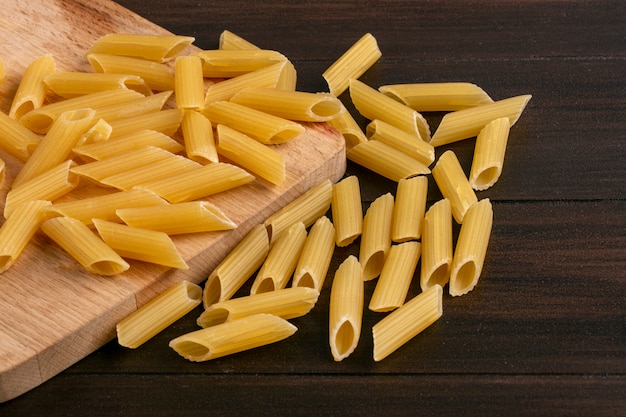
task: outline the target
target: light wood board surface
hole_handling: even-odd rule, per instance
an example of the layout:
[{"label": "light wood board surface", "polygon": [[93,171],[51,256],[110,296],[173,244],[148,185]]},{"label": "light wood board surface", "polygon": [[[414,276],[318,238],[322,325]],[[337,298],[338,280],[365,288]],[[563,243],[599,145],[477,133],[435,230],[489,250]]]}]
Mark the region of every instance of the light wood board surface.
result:
[{"label": "light wood board surface", "polygon": [[[306,133],[286,144],[276,147],[286,158],[287,178],[283,184],[275,187],[261,180],[206,199],[220,207],[238,226],[235,230],[174,237],[175,242],[190,268],[186,271],[169,269],[145,263],[130,261],[131,267],[126,273],[113,277],[97,276],[86,272],[71,258],[40,234],[35,237],[13,267],[0,275],[0,402],[4,402],[33,388],[57,374],[115,337],[115,326],[118,321],[171,285],[185,278],[200,284],[227,253],[251,228],[319,182],[328,179],[334,182],[342,177],[346,165],[343,139],[337,131],[324,124],[308,124]],[[86,48],[102,35],[113,32],[164,34],[168,32],[113,2],[101,0],[59,1],[36,0],[27,2],[3,1],[3,16],[0,20],[0,31],[9,42],[0,42],[0,56],[6,67],[6,78],[0,86],[0,110],[7,113],[22,73],[28,64],[44,53],[53,54],[59,70],[90,70],[84,56]],[[6,178],[1,188],[2,201],[22,163],[0,149],[0,156],[7,164]]]}]

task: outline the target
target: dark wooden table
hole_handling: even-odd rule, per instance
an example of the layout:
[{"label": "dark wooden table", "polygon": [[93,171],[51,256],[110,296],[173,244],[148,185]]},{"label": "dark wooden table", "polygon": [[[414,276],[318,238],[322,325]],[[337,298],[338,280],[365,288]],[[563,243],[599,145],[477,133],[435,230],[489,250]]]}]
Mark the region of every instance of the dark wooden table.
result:
[{"label": "dark wooden table", "polygon": [[[167,346],[168,340],[195,328],[196,310],[138,350],[123,349],[113,341],[48,382],[0,407],[1,416],[74,415],[174,416],[289,415],[464,415],[609,416],[626,415],[626,152],[626,12],[623,1],[455,1],[332,1],[306,2],[297,0],[257,1],[123,0],[119,3],[177,34],[194,35],[200,48],[216,48],[219,34],[226,28],[264,48],[279,50],[292,60],[299,72],[298,88],[309,92],[327,89],[320,73],[354,41],[368,31],[376,37],[384,56],[362,79],[370,85],[413,82],[469,81],[482,86],[495,100],[526,93],[534,97],[511,133],[501,181],[478,196],[491,198],[494,206],[494,227],[483,274],[477,288],[465,297],[444,296],[444,317],[381,363],[373,362],[371,327],[382,315],[365,311],[361,342],[352,356],[340,363],[334,363],[327,342],[329,278],[317,306],[308,316],[292,321],[300,329],[291,339],[274,345],[201,364],[186,362]],[[380,194],[395,190],[396,184],[350,163],[346,173],[359,175],[365,207]],[[465,169],[470,167],[473,139],[445,147],[456,151]],[[329,275],[348,254],[357,254],[357,246],[337,250]],[[441,198],[431,179],[429,203]],[[434,129],[441,115],[427,115]],[[366,301],[373,291],[373,283],[366,285]],[[413,284],[411,296],[419,291]]]}]

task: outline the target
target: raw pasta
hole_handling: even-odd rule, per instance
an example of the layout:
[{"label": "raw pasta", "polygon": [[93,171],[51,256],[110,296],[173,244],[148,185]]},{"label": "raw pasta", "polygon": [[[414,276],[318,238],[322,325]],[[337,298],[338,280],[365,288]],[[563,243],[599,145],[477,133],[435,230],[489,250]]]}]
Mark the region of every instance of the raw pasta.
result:
[{"label": "raw pasta", "polygon": [[330,295],[329,318],[329,343],[334,360],[341,361],[350,355],[355,349],[360,338],[362,323],[364,296],[364,284],[362,274],[362,268],[356,257],[352,255],[345,259],[335,272]]},{"label": "raw pasta", "polygon": [[444,198],[450,200],[453,215],[457,223],[461,224],[466,213],[470,206],[477,201],[477,197],[468,180],[454,152],[450,150],[441,155],[432,171],[435,180]]},{"label": "raw pasta", "polygon": [[363,280],[368,281],[378,277],[382,269],[389,250],[391,246],[391,230],[394,202],[394,198],[390,193],[386,193],[371,203],[364,216],[363,227],[360,245],[359,260],[363,268]]}]

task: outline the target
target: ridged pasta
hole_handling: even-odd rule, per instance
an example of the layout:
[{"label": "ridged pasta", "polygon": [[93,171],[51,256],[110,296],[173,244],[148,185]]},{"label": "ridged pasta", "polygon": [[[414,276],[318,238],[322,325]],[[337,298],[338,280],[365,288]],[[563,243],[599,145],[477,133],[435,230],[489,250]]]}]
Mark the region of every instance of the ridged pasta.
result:
[{"label": "ridged pasta", "polygon": [[344,260],[335,272],[330,295],[329,318],[329,343],[334,360],[338,362],[346,358],[355,350],[361,335],[364,298],[364,284],[362,274],[362,268],[356,257],[352,255]]},{"label": "ridged pasta", "polygon": [[336,246],[343,247],[347,246],[356,240],[362,234],[363,220],[363,215],[360,188],[358,177],[354,176],[350,176],[333,185],[331,206],[333,222],[336,234]]},{"label": "ridged pasta", "polygon": [[477,201],[477,197],[468,180],[454,152],[450,150],[445,152],[441,155],[432,171],[433,176],[444,198],[448,199],[451,203],[452,213],[457,223],[461,224],[466,213],[470,206]]},{"label": "ridged pasta", "polygon": [[386,193],[372,202],[366,212],[364,217],[362,234],[360,243],[359,260],[363,268],[363,278],[366,282],[379,276],[385,262],[386,257],[391,246],[391,228],[394,202],[394,198],[390,193]]},{"label": "ridged pasta", "polygon": [[401,243],[407,241],[420,239],[423,219],[425,213],[428,187],[428,179],[424,176],[418,176],[408,179],[400,179],[397,185],[395,201],[392,222],[391,238],[393,242]]},{"label": "ridged pasta", "polygon": [[486,125],[479,133],[476,142],[469,178],[470,185],[476,190],[484,190],[492,186],[499,178],[502,171],[510,127],[508,118],[500,118],[494,120]]},{"label": "ridged pasta", "polygon": [[294,273],[292,285],[294,287],[302,286],[313,288],[321,292],[328,271],[335,246],[335,230],[333,224],[326,216],[322,216],[312,226],[306,239]]},{"label": "ridged pasta", "polygon": [[437,284],[443,287],[448,283],[453,253],[452,222],[452,217],[450,201],[445,198],[434,203],[425,214],[423,223],[420,286],[423,291]]}]

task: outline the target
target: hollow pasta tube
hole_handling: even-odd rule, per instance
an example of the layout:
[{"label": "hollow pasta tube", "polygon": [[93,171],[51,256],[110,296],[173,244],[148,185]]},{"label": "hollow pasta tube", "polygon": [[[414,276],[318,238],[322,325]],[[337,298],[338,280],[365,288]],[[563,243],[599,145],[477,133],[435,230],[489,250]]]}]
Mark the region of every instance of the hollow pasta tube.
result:
[{"label": "hollow pasta tube", "polygon": [[450,266],[452,261],[453,251],[452,224],[452,217],[450,201],[445,198],[434,203],[425,214],[423,223],[422,242],[420,285],[423,291],[437,284],[443,287],[447,284],[450,276]]},{"label": "hollow pasta tube", "polygon": [[333,185],[331,206],[333,222],[336,233],[336,245],[340,247],[347,246],[356,240],[362,233],[363,217],[360,188],[358,177],[353,175],[348,177]]},{"label": "hollow pasta tube", "polygon": [[335,273],[331,289],[329,313],[329,343],[334,360],[338,362],[349,356],[355,349],[360,338],[362,323],[364,296],[364,284],[362,274],[362,267],[355,256],[351,255],[344,260]]},{"label": "hollow pasta tube", "polygon": [[433,176],[444,198],[450,200],[453,215],[457,223],[461,224],[465,214],[471,205],[477,201],[477,197],[468,180],[454,152],[450,150],[445,152],[441,155],[432,171]]},{"label": "hollow pasta tube", "polygon": [[392,228],[391,237],[393,242],[400,243],[421,238],[422,223],[426,207],[428,180],[426,176],[418,176],[408,179],[402,179],[398,182],[392,221]]},{"label": "hollow pasta tube", "polygon": [[494,120],[486,125],[479,133],[476,142],[469,178],[470,185],[476,190],[484,190],[490,187],[497,182],[501,174],[504,161],[510,128],[508,118],[500,118]]},{"label": "hollow pasta tube", "polygon": [[363,222],[363,228],[360,245],[359,260],[363,268],[363,280],[368,281],[378,277],[381,272],[391,245],[391,228],[394,202],[394,198],[390,193],[386,193],[375,200],[371,203],[365,214]]}]

